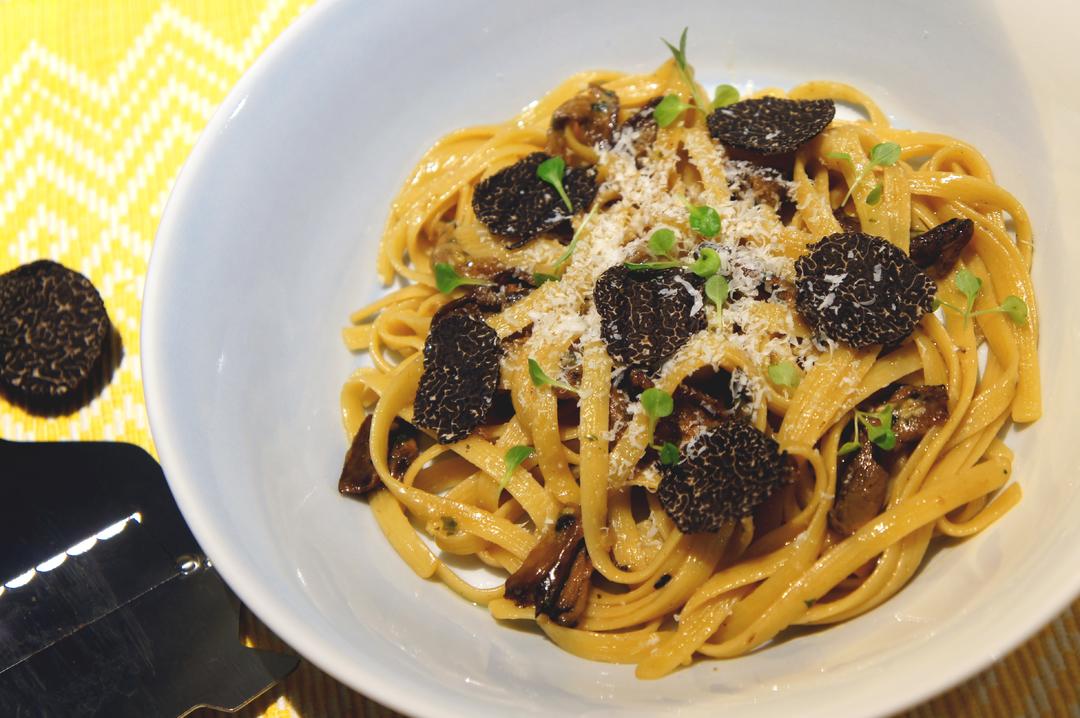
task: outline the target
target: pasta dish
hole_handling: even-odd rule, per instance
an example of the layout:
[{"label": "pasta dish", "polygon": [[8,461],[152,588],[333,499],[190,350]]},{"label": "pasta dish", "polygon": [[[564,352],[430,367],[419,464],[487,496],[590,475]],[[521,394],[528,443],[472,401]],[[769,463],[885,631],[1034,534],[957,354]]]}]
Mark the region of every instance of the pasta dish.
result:
[{"label": "pasta dish", "polygon": [[[1002,429],[1040,417],[1036,303],[1031,280],[1032,230],[1023,206],[997,183],[983,154],[959,138],[893,127],[882,109],[856,88],[828,80],[743,94],[725,84],[708,94],[686,60],[685,31],[671,58],[652,73],[585,72],[572,77],[507,122],[452,131],[426,152],[395,199],[382,237],[377,272],[396,288],[351,316],[344,343],[371,358],[344,385],[341,408],[351,442],[338,489],[365,499],[392,547],[419,577],[437,579],[500,621],[532,621],[558,646],[586,659],[635,664],[639,678],[658,678],[700,657],[734,657],[763,646],[787,627],[830,624],[866,613],[900,590],[918,569],[934,536],[968,537],[986,528],[1021,499]],[[473,586],[455,568],[467,556],[507,577],[496,586]],[[860,119],[836,118],[836,102],[859,109]]]}]

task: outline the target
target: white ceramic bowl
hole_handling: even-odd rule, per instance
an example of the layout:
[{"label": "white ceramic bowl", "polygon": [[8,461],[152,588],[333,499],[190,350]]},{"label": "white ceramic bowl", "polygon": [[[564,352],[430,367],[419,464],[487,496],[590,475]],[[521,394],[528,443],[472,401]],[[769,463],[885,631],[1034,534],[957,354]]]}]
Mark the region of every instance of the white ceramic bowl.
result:
[{"label": "white ceramic bowl", "polygon": [[[1075,455],[1078,384],[1070,359],[1078,346],[1071,272],[1078,266],[1076,204],[1080,188],[1076,54],[1066,33],[1077,24],[1076,9],[1027,3],[1013,8],[976,2],[837,2],[627,3],[549,0],[542,4],[322,2],[290,29],[240,82],[208,127],[176,185],[157,238],[144,302],[143,367],[153,435],[173,491],[198,539],[235,591],[274,631],[316,664],[355,688],[402,711],[425,716],[586,715],[844,715],[889,713],[928,697],[997,659],[1065,607],[1080,587],[1080,463]],[[600,66],[643,72],[666,58],[659,36],[673,38],[690,26],[690,57],[704,80],[791,84],[812,78],[833,78],[861,85],[905,126],[949,132],[972,141],[989,155],[1001,182],[1026,202],[1037,228],[1037,279],[1042,307],[1046,418],[1035,428],[1012,435],[1025,500],[983,536],[936,551],[904,592],[870,614],[840,626],[796,637],[737,660],[700,663],[658,682],[638,682],[628,667],[589,663],[564,654],[537,634],[499,624],[440,585],[417,579],[387,546],[364,504],[339,498],[334,487],[346,445],[337,411],[339,386],[357,362],[338,340],[349,311],[380,293],[372,265],[388,202],[424,148],[452,128],[505,118],[574,71]]]}]

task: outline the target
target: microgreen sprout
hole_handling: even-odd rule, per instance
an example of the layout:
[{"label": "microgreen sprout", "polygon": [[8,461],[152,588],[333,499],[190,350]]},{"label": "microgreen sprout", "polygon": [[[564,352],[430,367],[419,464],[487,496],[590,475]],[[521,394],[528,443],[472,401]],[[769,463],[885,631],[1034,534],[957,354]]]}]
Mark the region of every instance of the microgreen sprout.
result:
[{"label": "microgreen sprout", "polygon": [[680,459],[680,452],[678,446],[671,442],[666,442],[658,448],[661,465],[673,466],[678,463]]},{"label": "microgreen sprout", "polygon": [[[877,167],[893,166],[900,160],[901,148],[898,144],[891,142],[878,143],[871,149],[868,162],[859,172],[849,187],[848,191],[840,205],[845,205],[855,189],[865,177]],[[831,158],[848,162],[854,169],[854,161],[849,153],[839,152],[831,152],[826,155]],[[868,204],[875,204],[881,200],[881,192],[875,187],[867,198]],[[878,191],[876,198],[871,202],[871,195]]]},{"label": "microgreen sprout", "polygon": [[774,385],[795,389],[801,381],[800,373],[797,367],[790,361],[786,360],[769,366],[767,370],[767,374],[769,379]]},{"label": "microgreen sprout", "polygon": [[704,288],[706,296],[716,305],[718,311],[722,310],[723,305],[727,299],[729,291],[729,285],[726,279],[717,272],[706,280]]},{"label": "microgreen sprout", "polygon": [[653,110],[653,115],[659,127],[666,128],[676,121],[687,109],[692,109],[693,105],[684,103],[678,95],[671,94],[663,97]]},{"label": "microgreen sprout", "polygon": [[677,239],[673,229],[662,228],[653,232],[647,243],[647,249],[652,256],[661,260],[641,263],[624,263],[625,267],[632,270],[664,269],[684,266],[673,254]]},{"label": "microgreen sprout", "polygon": [[460,286],[465,285],[482,286],[490,283],[481,279],[469,277],[464,277],[458,274],[456,270],[449,263],[436,263],[434,267],[434,274],[436,286],[439,292],[446,294],[451,293]]},{"label": "microgreen sprout", "polygon": [[881,200],[883,192],[883,184],[879,182],[871,189],[866,198],[866,203],[871,206],[877,205]]},{"label": "microgreen sprout", "polygon": [[505,469],[500,481],[500,486],[505,489],[513,474],[522,463],[535,453],[533,447],[525,445],[517,445],[508,449],[504,457],[504,461]]},{"label": "microgreen sprout", "polygon": [[688,28],[684,28],[680,37],[678,49],[666,40],[662,40],[672,53],[679,74],[684,83],[690,91],[696,105],[701,110],[707,112],[711,104],[693,80],[692,69],[688,64],[686,58],[686,41]]},{"label": "microgreen sprout", "polygon": [[711,104],[711,109],[718,109],[735,103],[739,101],[740,95],[737,89],[731,85],[727,84],[721,84],[716,87],[714,93],[714,98]]},{"label": "microgreen sprout", "polygon": [[564,389],[572,392],[577,393],[577,389],[565,382],[554,379],[547,374],[536,360],[530,357],[528,360],[529,373],[532,382],[535,387],[541,387],[548,385]]},{"label": "microgreen sprout", "polygon": [[638,398],[648,419],[648,444],[652,445],[656,425],[659,420],[670,415],[674,409],[674,402],[672,396],[663,390],[651,387],[644,390]]},{"label": "microgreen sprout", "polygon": [[689,224],[691,229],[695,232],[707,238],[714,238],[721,232],[721,219],[718,213],[714,208],[705,205],[699,206],[691,205],[687,203],[689,214]]},{"label": "microgreen sprout", "polygon": [[548,159],[539,164],[536,171],[537,176],[542,180],[550,184],[557,192],[570,212],[574,212],[572,204],[565,190],[563,183],[563,179],[566,167],[565,160],[560,156],[556,156]]},{"label": "microgreen sprout", "polygon": [[865,430],[868,440],[883,450],[892,450],[896,445],[897,440],[892,428],[893,414],[893,406],[887,404],[878,412],[865,412],[856,410],[853,421],[854,438],[841,446],[837,453],[842,456],[861,449],[862,443],[859,439],[859,429],[860,423]]},{"label": "microgreen sprout", "polygon": [[559,277],[557,275],[539,272],[533,272],[533,280],[537,287],[549,281],[559,281]]},{"label": "microgreen sprout", "polygon": [[711,248],[707,247],[703,247],[699,250],[698,257],[693,263],[689,265],[689,269],[698,276],[706,279],[716,274],[719,270],[722,263],[721,258],[717,252]]},{"label": "microgreen sprout", "polygon": [[936,298],[933,308],[944,307],[962,315],[965,325],[968,318],[991,313],[1004,313],[1015,323],[1022,326],[1027,323],[1028,308],[1023,299],[1014,295],[1007,296],[999,306],[973,312],[974,305],[982,285],[982,280],[968,269],[962,267],[957,273],[954,279],[954,285],[965,297],[965,305],[961,308]]},{"label": "microgreen sprout", "polygon": [[676,236],[673,230],[666,228],[662,228],[653,232],[647,243],[648,248],[652,256],[672,258],[672,253],[676,243]]},{"label": "microgreen sprout", "polygon": [[575,251],[580,238],[585,228],[589,223],[597,210],[595,204],[579,225],[566,249],[553,266],[553,271],[556,270],[563,264],[569,260]]}]

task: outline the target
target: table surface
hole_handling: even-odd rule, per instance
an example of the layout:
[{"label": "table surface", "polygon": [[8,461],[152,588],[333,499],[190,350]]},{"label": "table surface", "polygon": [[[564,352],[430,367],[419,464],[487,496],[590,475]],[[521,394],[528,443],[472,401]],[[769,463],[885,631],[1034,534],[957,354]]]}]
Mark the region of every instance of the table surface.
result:
[{"label": "table surface", "polygon": [[[246,68],[311,3],[298,0],[99,0],[69,4],[37,0],[0,0],[0,273],[38,258],[51,258],[86,274],[100,290],[125,347],[123,359],[111,382],[94,402],[69,418],[35,418],[0,400],[0,438],[37,441],[99,439],[133,442],[154,451],[146,419],[139,365],[140,299],[153,238],[172,183],[208,118]],[[1031,640],[978,676],[905,714],[909,716],[996,716],[1080,715],[1080,600]],[[239,715],[284,717],[389,716],[398,715],[347,688],[304,661],[294,674],[243,710]],[[253,645],[283,647],[253,615],[245,613],[243,632]]]}]

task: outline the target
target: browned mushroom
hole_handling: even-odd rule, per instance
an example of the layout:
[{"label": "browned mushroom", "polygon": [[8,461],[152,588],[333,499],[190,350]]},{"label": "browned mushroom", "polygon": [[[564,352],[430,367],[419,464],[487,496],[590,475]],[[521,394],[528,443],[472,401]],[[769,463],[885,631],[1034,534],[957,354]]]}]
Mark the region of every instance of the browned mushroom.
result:
[{"label": "browned mushroom", "polygon": [[916,264],[933,277],[940,278],[948,274],[973,236],[974,224],[970,219],[952,219],[910,239],[909,255]]},{"label": "browned mushroom", "polygon": [[[341,494],[354,497],[363,496],[382,484],[373,464],[370,453],[370,435],[372,418],[369,414],[362,423],[347,451],[338,487]],[[401,479],[419,453],[416,439],[417,435],[414,426],[395,418],[389,433],[388,461],[389,471],[394,478]]]},{"label": "browned mushroom", "polygon": [[948,397],[947,388],[943,385],[928,385],[924,386],[904,385],[895,391],[885,403],[893,407],[893,418],[892,429],[898,442],[910,442],[921,438],[932,428],[945,422],[948,417]]},{"label": "browned mushroom", "polygon": [[545,532],[538,543],[526,558],[519,570],[510,576],[505,583],[504,596],[520,606],[534,606],[536,615],[546,615],[562,626],[575,627],[585,611],[593,567],[585,548],[584,535],[579,512],[567,510],[558,517],[553,530]]},{"label": "browned mushroom", "polygon": [[879,514],[884,506],[889,478],[888,472],[876,461],[874,454],[874,445],[866,441],[842,472],[837,488],[836,499],[829,513],[829,523],[834,530],[845,535],[850,535]]},{"label": "browned mushroom", "polygon": [[572,167],[592,164],[573,151],[566,133],[573,133],[573,141],[589,147],[611,143],[618,122],[619,100],[617,94],[596,84],[590,84],[586,90],[565,102],[554,111],[547,137],[546,151],[553,156],[561,155]]}]

